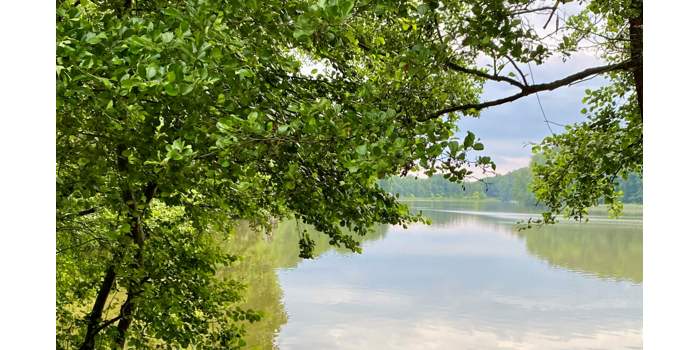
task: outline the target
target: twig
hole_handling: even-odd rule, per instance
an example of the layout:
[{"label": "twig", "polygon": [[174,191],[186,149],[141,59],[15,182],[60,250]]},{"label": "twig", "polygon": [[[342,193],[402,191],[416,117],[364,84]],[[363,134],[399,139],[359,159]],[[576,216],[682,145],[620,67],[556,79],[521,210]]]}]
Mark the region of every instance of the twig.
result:
[{"label": "twig", "polygon": [[554,14],[555,13],[560,1],[558,0],[557,0],[554,5],[550,14],[546,22],[543,27],[543,29],[547,29],[546,28],[550,22]]}]

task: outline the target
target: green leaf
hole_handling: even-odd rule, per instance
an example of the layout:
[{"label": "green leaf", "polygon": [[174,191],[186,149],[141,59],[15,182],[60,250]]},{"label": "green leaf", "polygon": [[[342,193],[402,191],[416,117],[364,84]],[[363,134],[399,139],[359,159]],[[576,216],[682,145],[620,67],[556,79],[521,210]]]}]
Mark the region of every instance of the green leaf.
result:
[{"label": "green leaf", "polygon": [[195,86],[194,84],[187,84],[182,92],[182,94],[183,96],[188,94],[193,91],[193,90]]},{"label": "green leaf", "polygon": [[99,78],[99,81],[102,82],[105,88],[109,89],[113,87],[113,85],[109,79],[105,78]]},{"label": "green leaf", "polygon": [[456,141],[453,140],[448,143],[448,147],[452,155],[456,154],[457,151],[459,146],[457,141]]},{"label": "green leaf", "polygon": [[158,68],[158,67],[154,65],[151,65],[146,68],[146,75],[147,79],[151,79],[156,76]]},{"label": "green leaf", "polygon": [[293,37],[296,39],[303,39],[303,38],[311,36],[314,32],[314,30],[312,29],[296,29],[293,33]]},{"label": "green leaf", "polygon": [[254,75],[254,74],[251,70],[246,68],[243,68],[236,71],[236,74],[242,79],[244,79],[255,76]]},{"label": "green leaf", "polygon": [[92,45],[100,43],[102,40],[107,38],[106,34],[103,32],[96,34],[92,32],[86,33],[85,40],[87,43]]},{"label": "green leaf", "polygon": [[174,34],[171,32],[165,32],[161,34],[161,39],[164,43],[168,43],[172,41],[174,38]]},{"label": "green leaf", "polygon": [[470,131],[468,131],[466,136],[465,137],[463,145],[464,149],[466,149],[473,146],[475,140],[475,136],[476,137],[474,133]]},{"label": "green leaf", "polygon": [[354,1],[352,0],[340,0],[339,2],[340,16],[345,17],[349,16],[354,6]]},{"label": "green leaf", "polygon": [[177,96],[179,93],[177,86],[171,83],[167,83],[164,87],[166,94],[170,96]]},{"label": "green leaf", "polygon": [[481,143],[476,143],[473,145],[473,149],[477,151],[485,150],[484,149],[484,145]]},{"label": "green leaf", "polygon": [[254,111],[253,111],[248,114],[247,119],[250,122],[255,122],[258,117],[258,112]]}]

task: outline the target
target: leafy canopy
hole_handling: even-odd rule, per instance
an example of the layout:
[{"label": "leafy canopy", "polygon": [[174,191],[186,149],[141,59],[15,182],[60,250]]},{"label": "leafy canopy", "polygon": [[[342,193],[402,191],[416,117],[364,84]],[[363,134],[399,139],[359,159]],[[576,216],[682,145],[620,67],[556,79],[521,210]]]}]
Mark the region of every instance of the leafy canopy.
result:
[{"label": "leafy canopy", "polygon": [[[423,64],[406,65],[430,58],[432,48],[397,45],[417,39],[421,31],[395,23],[398,13],[412,14],[412,7],[375,4],[361,11],[365,16],[348,17],[354,3],[258,2],[180,1],[126,4],[113,2],[67,1],[57,7],[57,276],[57,344],[60,348],[124,346],[128,331],[130,342],[144,348],[164,343],[181,348],[192,345],[225,348],[243,346],[242,331],[236,321],[253,321],[259,316],[234,307],[240,286],[214,277],[215,269],[233,259],[216,247],[216,232],[227,231],[226,223],[240,218],[265,225],[272,217],[294,217],[330,236],[330,243],[359,251],[359,245],[347,230],[364,235],[374,223],[403,224],[416,220],[396,199],[376,186],[376,179],[421,165],[432,172],[447,171],[454,180],[467,176],[466,162],[491,166],[490,159],[467,159],[467,152],[482,148],[473,138],[467,142],[454,140],[456,115],[423,121],[418,117],[441,105],[476,100],[480,84],[469,77],[454,76]],[[331,71],[311,77],[301,72],[305,61],[310,59],[327,61]],[[306,232],[300,234],[301,256],[310,258],[314,243]],[[369,53],[361,48],[370,32],[381,52]],[[382,45],[379,33],[391,39],[392,47]],[[378,34],[370,24],[383,23]]]}]

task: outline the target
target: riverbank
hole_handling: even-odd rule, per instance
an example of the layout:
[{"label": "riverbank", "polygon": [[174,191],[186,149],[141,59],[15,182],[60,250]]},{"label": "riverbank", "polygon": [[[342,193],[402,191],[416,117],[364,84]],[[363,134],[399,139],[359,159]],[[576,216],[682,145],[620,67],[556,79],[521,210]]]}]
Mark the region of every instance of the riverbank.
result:
[{"label": "riverbank", "polygon": [[[524,210],[530,212],[541,212],[546,209],[542,207],[537,207],[530,205],[526,205],[515,202],[504,202],[496,198],[487,198],[477,199],[466,197],[415,197],[413,198],[400,198],[399,201],[406,203],[423,203],[436,202],[449,203],[472,204],[476,206],[491,205],[500,205],[511,206],[515,209]],[[623,209],[621,217],[632,218],[639,218],[643,217],[643,204],[637,203],[623,203]],[[600,205],[589,209],[588,214],[591,216],[606,217],[609,215],[607,206]]]}]

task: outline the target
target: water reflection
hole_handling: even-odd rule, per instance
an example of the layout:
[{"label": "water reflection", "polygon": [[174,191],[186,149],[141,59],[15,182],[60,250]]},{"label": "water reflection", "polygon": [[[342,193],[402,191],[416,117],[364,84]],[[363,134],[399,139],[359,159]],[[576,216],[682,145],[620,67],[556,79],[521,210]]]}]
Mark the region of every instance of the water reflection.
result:
[{"label": "water reflection", "polygon": [[478,225],[502,232],[510,232],[525,240],[528,252],[554,266],[582,273],[595,275],[602,278],[610,278],[641,283],[643,279],[642,266],[643,257],[642,250],[643,245],[642,222],[640,217],[612,219],[601,216],[593,216],[588,223],[569,222],[565,221],[555,225],[549,225],[521,231],[514,230],[512,226],[514,222],[536,216],[532,208],[499,203],[491,203],[484,205],[469,203],[432,202],[422,203],[413,203],[414,210],[420,210],[432,220],[434,226]]},{"label": "water reflection", "polygon": [[298,256],[296,223],[282,223],[270,238],[250,233],[240,235],[245,243],[239,246],[248,256],[237,269],[241,275],[256,274],[250,281],[251,307],[264,309],[272,317],[252,327],[249,342],[256,348],[306,349],[381,348],[398,349],[455,348],[504,349],[585,349],[641,348],[642,256],[641,221],[616,224],[602,221],[585,224],[567,224],[519,232],[513,230],[513,222],[528,210],[509,207],[476,208],[462,203],[421,203],[413,207],[433,219],[433,226],[414,225],[405,230],[394,227],[382,227],[363,239],[364,254],[359,255],[332,249],[320,235],[316,250],[319,259],[301,261]]},{"label": "water reflection", "polygon": [[224,243],[228,251],[240,258],[231,266],[223,269],[219,272],[227,277],[232,278],[247,286],[243,296],[245,303],[244,308],[250,308],[262,312],[262,320],[246,328],[247,334],[245,338],[248,349],[273,349],[275,338],[281,328],[287,321],[287,314],[282,303],[282,291],[275,270],[277,262],[272,258],[274,254],[271,246],[262,233],[250,230],[246,225],[241,225],[236,229],[235,236]]},{"label": "water reflection", "polygon": [[637,283],[641,283],[643,279],[642,263],[643,259],[642,248],[643,242],[641,227],[637,225],[617,225],[588,223],[590,224],[569,224],[562,226],[545,227],[518,232],[519,236],[524,238],[529,252],[553,265],[582,273],[593,274],[602,278],[610,278],[620,280],[627,280]]},{"label": "water reflection", "polygon": [[[238,260],[230,266],[220,270],[220,274],[228,278],[232,278],[247,286],[243,298],[246,302],[240,306],[262,312],[263,316],[261,321],[246,326],[246,349],[278,349],[275,339],[283,325],[287,322],[288,316],[283,303],[282,297],[283,293],[275,269],[293,269],[303,260],[299,258],[298,233],[304,228],[309,229],[309,235],[316,241],[314,256],[320,256],[333,248],[336,254],[349,256],[355,254],[348,250],[331,246],[327,237],[313,230],[309,227],[290,221],[277,224],[273,232],[267,233],[253,230],[247,225],[243,223],[237,226],[232,236],[223,243],[228,252],[237,256]],[[386,234],[388,226],[379,226],[362,237],[354,236],[364,242],[382,239]]]}]

